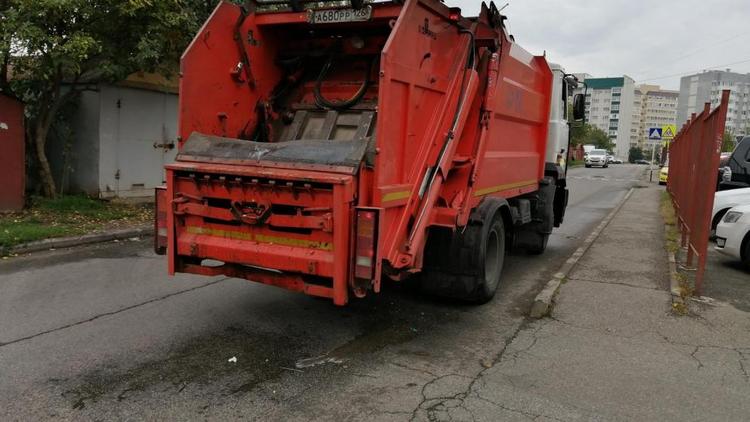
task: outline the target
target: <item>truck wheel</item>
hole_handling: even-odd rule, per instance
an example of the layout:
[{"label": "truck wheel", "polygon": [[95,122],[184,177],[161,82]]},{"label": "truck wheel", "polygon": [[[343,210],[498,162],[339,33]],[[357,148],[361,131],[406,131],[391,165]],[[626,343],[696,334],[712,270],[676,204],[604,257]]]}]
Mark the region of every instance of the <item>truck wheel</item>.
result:
[{"label": "truck wheel", "polygon": [[550,235],[546,234],[536,233],[535,240],[535,244],[527,246],[527,253],[534,255],[538,255],[543,254],[546,249]]},{"label": "truck wheel", "polygon": [[484,256],[480,255],[480,261],[483,265],[483,271],[480,271],[481,274],[474,282],[476,286],[475,300],[480,303],[485,303],[492,299],[495,294],[500,281],[505,257],[506,238],[504,226],[502,219],[498,214],[493,220],[484,238],[484,245],[480,245]]},{"label": "truck wheel", "polygon": [[494,297],[500,282],[505,258],[507,239],[504,222],[499,210],[484,215],[480,221],[470,222],[463,230],[459,229],[451,238],[449,247],[444,247],[442,251],[435,250],[446,242],[428,242],[424,268],[419,277],[419,285],[423,292],[480,304],[488,302]]}]

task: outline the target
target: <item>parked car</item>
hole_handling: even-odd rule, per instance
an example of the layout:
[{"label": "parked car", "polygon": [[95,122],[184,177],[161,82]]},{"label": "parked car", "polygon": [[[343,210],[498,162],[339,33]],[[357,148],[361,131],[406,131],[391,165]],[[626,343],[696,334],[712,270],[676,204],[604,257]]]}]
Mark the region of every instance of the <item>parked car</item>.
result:
[{"label": "parked car", "polygon": [[646,165],[650,165],[650,162],[648,160],[642,159],[638,159],[640,160],[635,160],[635,164]]},{"label": "parked car", "polygon": [[585,167],[588,168],[595,166],[606,168],[608,167],[608,163],[607,154],[605,150],[595,149],[590,151],[588,155],[585,159]]},{"label": "parked car", "polygon": [[745,205],[730,209],[724,216],[718,226],[716,232],[716,236],[717,245],[715,248],[718,252],[741,260],[746,267],[750,270],[750,205]]},{"label": "parked car", "polygon": [[715,193],[712,217],[711,233],[714,234],[717,226],[726,213],[733,207],[744,205],[750,205],[750,188],[744,188],[718,192]]},{"label": "parked car", "polygon": [[662,185],[666,185],[668,181],[668,172],[669,168],[667,164],[660,169],[659,176],[659,184]]},{"label": "parked car", "polygon": [[721,179],[719,183],[719,190],[727,190],[750,187],[750,136],[746,136],[739,143],[729,158],[726,164],[721,171]]},{"label": "parked car", "polygon": [[723,175],[727,166],[730,157],[732,153],[730,152],[723,152],[720,157],[720,161],[718,171],[718,175],[716,189],[718,192],[720,189],[720,184],[722,181],[724,176]]},{"label": "parked car", "polygon": [[621,164],[624,162],[620,159],[615,157],[609,156],[612,157],[609,161],[610,164]]}]

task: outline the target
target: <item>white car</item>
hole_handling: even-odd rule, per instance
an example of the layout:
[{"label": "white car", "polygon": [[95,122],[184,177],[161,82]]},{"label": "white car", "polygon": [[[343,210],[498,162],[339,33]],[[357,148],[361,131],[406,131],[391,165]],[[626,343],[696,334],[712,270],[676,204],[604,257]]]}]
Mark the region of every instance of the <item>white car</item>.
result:
[{"label": "white car", "polygon": [[594,166],[599,166],[604,168],[608,168],[608,163],[607,154],[606,150],[594,149],[589,152],[585,159],[585,167],[588,168]]},{"label": "white car", "polygon": [[724,216],[718,225],[716,231],[716,237],[717,245],[714,249],[721,253],[741,260],[746,267],[750,270],[750,205],[745,205],[730,209]]},{"label": "white car", "polygon": [[750,188],[742,188],[717,192],[715,193],[713,210],[712,215],[712,222],[711,229],[712,233],[715,231],[717,226],[723,217],[731,208],[742,205],[750,205]]}]

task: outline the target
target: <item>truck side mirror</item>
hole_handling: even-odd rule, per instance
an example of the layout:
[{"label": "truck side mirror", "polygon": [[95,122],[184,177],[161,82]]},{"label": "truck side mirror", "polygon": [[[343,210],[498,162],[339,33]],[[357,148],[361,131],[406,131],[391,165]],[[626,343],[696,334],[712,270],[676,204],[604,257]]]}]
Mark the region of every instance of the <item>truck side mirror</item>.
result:
[{"label": "truck side mirror", "polygon": [[585,116],[585,103],[583,94],[576,94],[573,99],[573,117],[575,121],[583,120]]}]

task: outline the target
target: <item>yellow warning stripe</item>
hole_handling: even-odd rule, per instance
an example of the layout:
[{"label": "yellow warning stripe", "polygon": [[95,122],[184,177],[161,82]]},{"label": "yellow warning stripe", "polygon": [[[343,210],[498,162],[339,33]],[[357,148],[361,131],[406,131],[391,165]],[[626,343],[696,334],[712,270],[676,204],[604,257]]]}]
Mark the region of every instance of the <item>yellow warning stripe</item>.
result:
[{"label": "yellow warning stripe", "polygon": [[536,184],[538,182],[535,180],[526,180],[528,181],[523,181],[509,184],[499,185],[479,189],[474,192],[474,196],[483,196],[489,194],[503,191],[511,189],[529,186]]},{"label": "yellow warning stripe", "polygon": [[410,193],[409,189],[405,191],[391,192],[383,195],[382,200],[383,203],[388,202],[404,199],[408,198],[410,194]]},{"label": "yellow warning stripe", "polygon": [[186,231],[191,234],[206,235],[235,239],[254,241],[259,243],[276,244],[286,246],[298,247],[330,251],[334,250],[331,242],[316,241],[258,234],[229,230],[214,229],[210,228],[193,226],[187,226]]}]

